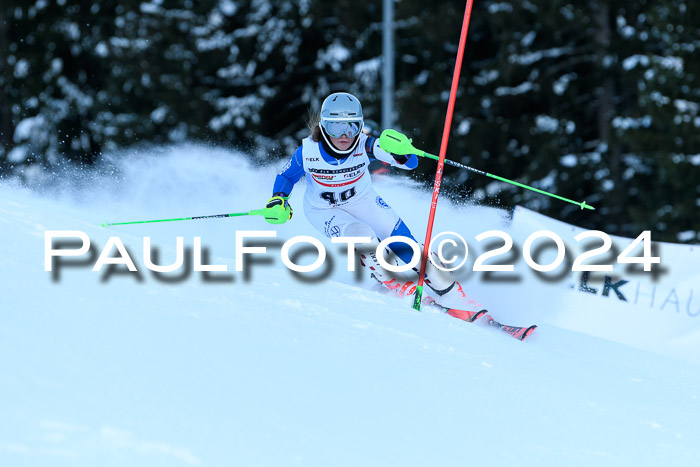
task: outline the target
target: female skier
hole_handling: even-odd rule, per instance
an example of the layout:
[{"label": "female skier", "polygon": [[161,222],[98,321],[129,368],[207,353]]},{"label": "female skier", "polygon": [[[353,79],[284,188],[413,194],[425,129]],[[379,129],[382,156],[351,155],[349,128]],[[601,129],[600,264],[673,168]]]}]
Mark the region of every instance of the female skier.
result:
[{"label": "female skier", "polygon": [[[288,199],[294,185],[305,175],[307,183],[304,202],[304,211],[309,222],[320,232],[329,237],[369,237],[373,240],[368,250],[373,252],[380,240],[394,236],[404,236],[415,240],[409,229],[399,216],[374,190],[368,169],[371,161],[380,160],[400,169],[411,170],[417,168],[418,160],[416,155],[395,155],[382,150],[378,138],[362,133],[364,124],[362,107],[357,97],[345,92],[338,92],[327,97],[322,104],[319,121],[312,124],[312,134],[305,139],[275,179],[272,197],[265,206],[269,209],[285,210],[283,221],[291,219],[293,212]],[[425,282],[439,297],[465,297],[461,288],[450,275],[438,270],[428,261]],[[361,254],[361,265],[370,270],[370,275],[386,288],[395,290],[401,294],[412,293],[413,282],[402,284],[380,266],[374,253]],[[397,257],[406,264],[412,260],[413,249],[404,243],[394,242],[388,246]]]}]

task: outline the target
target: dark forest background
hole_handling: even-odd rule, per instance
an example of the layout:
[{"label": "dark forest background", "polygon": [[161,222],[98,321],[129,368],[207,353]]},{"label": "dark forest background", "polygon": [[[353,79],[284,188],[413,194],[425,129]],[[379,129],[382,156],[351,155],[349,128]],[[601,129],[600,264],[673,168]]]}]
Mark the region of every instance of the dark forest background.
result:
[{"label": "dark forest background", "polygon": [[[329,92],[347,89],[362,100],[366,117],[381,122],[382,1],[308,0],[169,0],[135,1],[3,0],[0,9],[0,176],[32,184],[68,165],[90,166],[112,151],[147,144],[169,144],[187,140],[239,148],[256,160],[274,162],[289,156],[306,134],[305,118]],[[653,239],[685,243],[700,242],[700,53],[700,4],[675,0],[521,0],[501,1],[475,0],[447,158],[595,206],[594,212],[446,166],[444,195],[507,207],[519,204],[582,227],[630,237],[651,229]],[[439,149],[465,2],[403,0],[395,2],[396,90],[395,127],[412,137],[415,145],[435,154]],[[432,187],[435,164],[425,160],[413,176]]]}]

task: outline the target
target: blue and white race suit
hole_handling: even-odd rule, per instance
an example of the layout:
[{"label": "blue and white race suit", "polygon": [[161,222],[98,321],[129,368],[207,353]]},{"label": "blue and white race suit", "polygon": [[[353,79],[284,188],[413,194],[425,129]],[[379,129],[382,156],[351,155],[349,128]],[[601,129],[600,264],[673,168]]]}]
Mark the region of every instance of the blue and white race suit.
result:
[{"label": "blue and white race suit", "polygon": [[[328,237],[348,236],[346,230],[348,226],[358,222],[368,225],[379,240],[394,236],[405,236],[415,240],[410,231],[398,215],[374,190],[369,170],[369,162],[376,159],[402,169],[411,170],[417,167],[418,161],[416,155],[410,155],[403,164],[396,161],[393,156],[382,149],[377,138],[360,133],[358,145],[352,155],[341,159],[337,159],[328,154],[320,142],[314,142],[310,136],[304,139],[301,145],[277,176],[272,193],[280,192],[290,194],[294,185],[305,175],[306,181],[304,209],[307,218],[314,227]],[[410,262],[413,252],[409,246],[399,242],[388,245],[404,263]]]}]

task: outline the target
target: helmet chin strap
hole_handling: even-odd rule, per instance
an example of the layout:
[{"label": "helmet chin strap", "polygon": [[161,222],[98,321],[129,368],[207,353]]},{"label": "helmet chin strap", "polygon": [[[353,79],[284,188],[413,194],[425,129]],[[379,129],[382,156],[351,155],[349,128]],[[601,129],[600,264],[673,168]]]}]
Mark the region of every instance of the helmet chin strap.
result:
[{"label": "helmet chin strap", "polygon": [[348,149],[344,150],[339,149],[331,142],[329,137],[326,133],[325,129],[321,125],[321,134],[325,141],[331,149],[339,155],[346,156],[352,153],[358,145],[361,131],[355,137],[353,142]]}]

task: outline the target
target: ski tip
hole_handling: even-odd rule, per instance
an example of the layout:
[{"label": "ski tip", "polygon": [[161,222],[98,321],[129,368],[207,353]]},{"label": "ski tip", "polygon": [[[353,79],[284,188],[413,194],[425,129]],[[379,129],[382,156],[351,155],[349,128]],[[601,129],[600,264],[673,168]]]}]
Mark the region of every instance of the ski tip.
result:
[{"label": "ski tip", "polygon": [[481,318],[483,316],[489,311],[484,309],[478,311],[473,315],[469,321],[470,322],[474,322]]},{"label": "ski tip", "polygon": [[531,335],[537,327],[537,325],[533,325],[529,327],[523,332],[521,337],[520,340],[523,341]]},{"label": "ski tip", "polygon": [[473,323],[484,315],[488,311],[482,310],[476,312],[443,307],[444,311],[449,315],[455,318],[460,319],[469,323]]}]

